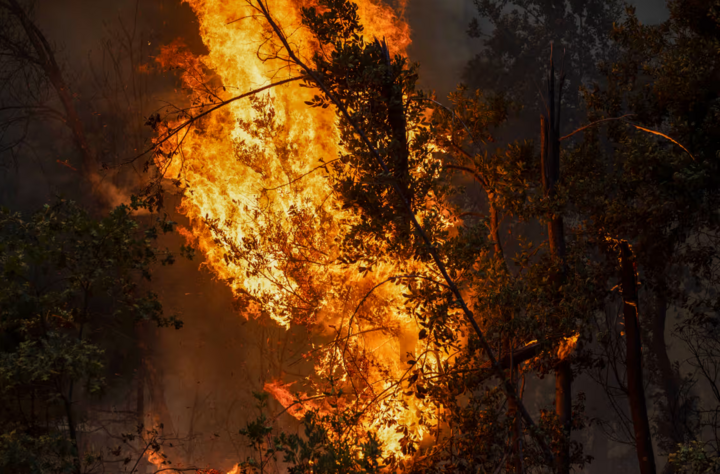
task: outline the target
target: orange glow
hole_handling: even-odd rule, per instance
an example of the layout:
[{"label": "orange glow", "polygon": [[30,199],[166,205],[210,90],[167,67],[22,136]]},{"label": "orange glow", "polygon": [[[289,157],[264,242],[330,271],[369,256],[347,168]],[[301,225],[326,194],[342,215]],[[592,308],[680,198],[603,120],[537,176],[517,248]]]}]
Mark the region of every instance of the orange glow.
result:
[{"label": "orange glow", "polygon": [[166,463],[166,459],[162,456],[161,452],[149,451],[146,456],[148,461],[155,466],[156,470],[160,470],[164,467]]}]

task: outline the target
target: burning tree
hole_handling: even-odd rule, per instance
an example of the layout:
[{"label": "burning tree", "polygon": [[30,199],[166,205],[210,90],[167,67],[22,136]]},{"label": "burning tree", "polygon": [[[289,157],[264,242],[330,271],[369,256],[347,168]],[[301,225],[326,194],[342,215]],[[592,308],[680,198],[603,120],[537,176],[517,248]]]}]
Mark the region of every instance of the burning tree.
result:
[{"label": "burning tree", "polygon": [[[715,252],[702,235],[717,235],[713,211],[717,169],[708,150],[717,143],[708,119],[716,112],[689,106],[698,99],[667,100],[682,67],[636,60],[658,49],[679,62],[660,31],[646,32],[631,20],[614,34],[630,54],[607,72],[611,91],[587,94],[591,124],[563,136],[561,116],[566,83],[550,59],[538,140],[497,144],[496,135],[506,123],[511,105],[501,96],[459,88],[447,105],[417,88],[418,68],[404,57],[410,31],[395,11],[376,1],[322,0],[316,2],[191,0],[209,54],[195,57],[175,41],[157,59],[160,66],[180,70],[189,106],[147,121],[156,131],[154,163],[165,181],[153,182],[151,204],[160,204],[164,186],[170,181],[183,192],[182,210],[192,221],[183,233],[206,254],[208,266],[230,285],[245,316],[270,318],[282,327],[303,326],[308,336],[309,374],[269,382],[265,387],[305,428],[304,435],[272,435],[264,413],[241,432],[260,454],[234,470],[264,470],[281,454],[293,472],[374,472],[388,470],[463,472],[567,471],[589,461],[573,432],[586,426],[582,393],[573,398],[571,381],[583,370],[607,375],[608,364],[621,390],[630,400],[633,435],[643,473],[655,470],[643,382],[640,271],[649,276],[655,296],[670,288],[667,270],[685,268],[700,287],[714,280]],[[717,375],[704,359],[717,354],[712,335],[716,300],[709,286],[701,298],[684,291],[662,293],[691,314],[681,332],[694,352],[693,363],[712,386]],[[640,65],[649,67],[659,85],[653,100],[640,93],[631,103],[644,117],[631,123],[620,106]],[[618,300],[613,283],[622,289],[625,327],[598,334],[598,315]],[[653,333],[653,352],[661,371],[668,369],[661,336],[665,313],[660,311]],[[628,129],[610,129],[608,139],[626,151],[609,153],[597,130],[605,122]],[[96,375],[97,367],[76,364],[82,372],[60,382],[63,396],[75,380]],[[550,374],[555,375],[555,399],[530,393]],[[680,400],[676,373],[662,389],[668,405]],[[685,444],[675,458],[697,457],[698,444]],[[677,22],[666,27],[681,39],[696,38]],[[702,134],[684,127],[686,117],[703,120]],[[70,441],[68,457],[78,472],[78,443]],[[697,36],[713,38],[713,24],[703,24]],[[696,411],[705,426],[712,427],[710,410]],[[60,318],[71,332],[83,321]],[[685,434],[662,433],[670,441],[686,441]],[[542,238],[528,239],[532,229],[544,229]],[[656,150],[658,137],[675,148]],[[664,266],[653,262],[655,251],[666,257]],[[686,56],[695,43],[677,43]],[[582,144],[564,147],[585,131]],[[675,185],[662,181],[671,170]],[[262,410],[268,395],[257,395]],[[672,118],[669,130],[656,130]],[[607,162],[620,163],[608,173]],[[648,175],[639,180],[636,166]]]},{"label": "burning tree", "polygon": [[[569,413],[561,429],[549,414],[536,423],[523,405],[519,380],[529,373],[546,374],[570,355],[584,316],[596,298],[580,283],[587,270],[585,260],[571,251],[562,261],[529,242],[513,253],[503,252],[499,225],[504,214],[523,221],[552,212],[532,170],[538,158],[528,142],[488,155],[476,149],[506,117],[506,103],[456,95],[459,112],[440,107],[429,117],[437,101],[416,89],[417,71],[385,40],[365,41],[360,15],[378,5],[329,0],[311,8],[250,2],[229,10],[209,2],[194,2],[211,53],[200,61],[172,44],[159,61],[183,69],[182,81],[191,92],[195,106],[170,122],[157,121],[158,164],[185,190],[184,211],[195,219],[194,237],[219,275],[229,281],[247,312],[269,316],[284,325],[305,324],[320,342],[311,352],[317,370],[307,380],[311,394],[296,401],[320,412],[341,411],[354,421],[348,432],[375,432],[384,447],[386,464],[420,468],[426,463],[457,465],[457,469],[494,468],[512,453],[517,467],[552,464],[551,444],[559,452],[569,452]],[[482,184],[491,202],[489,218],[462,209],[463,187],[452,180],[449,171],[470,171]],[[226,100],[220,92],[238,83],[255,92],[271,91],[270,95],[250,97],[251,108],[238,102],[254,92]],[[436,444],[421,458],[411,457],[432,434]],[[507,452],[502,433],[513,434],[514,448]],[[579,445],[574,444],[572,461],[584,462]],[[284,28],[295,23],[305,25],[290,36]],[[546,278],[562,269],[563,281]],[[261,88],[257,81],[264,77],[275,81]],[[467,399],[473,408],[469,413],[459,399]]]}]

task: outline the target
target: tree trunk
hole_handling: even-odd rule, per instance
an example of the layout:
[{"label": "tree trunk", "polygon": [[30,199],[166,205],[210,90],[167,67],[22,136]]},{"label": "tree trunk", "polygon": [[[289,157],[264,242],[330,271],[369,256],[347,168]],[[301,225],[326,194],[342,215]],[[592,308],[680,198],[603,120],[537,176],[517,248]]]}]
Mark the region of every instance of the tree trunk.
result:
[{"label": "tree trunk", "polygon": [[[151,403],[151,412],[155,415],[163,425],[162,432],[165,434],[177,435],[170,412],[164,394],[164,388],[162,377],[158,374],[156,369],[150,364],[150,359],[145,359],[145,383],[147,387]],[[151,426],[150,428],[155,428],[155,426]]]},{"label": "tree trunk", "polygon": [[[507,472],[523,473],[523,459],[521,435],[522,431],[521,421],[518,415],[518,404],[516,399],[509,398],[507,416],[512,423],[512,456],[508,459],[506,468]],[[490,212],[490,232],[494,245],[494,257],[509,278],[510,273],[505,260],[500,235],[500,216],[492,194],[486,188],[486,193],[488,197]],[[519,397],[516,378],[518,363],[514,358],[515,352],[511,338],[506,336],[504,342],[504,354],[500,354],[500,363],[507,362],[504,366],[510,369],[508,379],[514,388]],[[507,322],[513,317],[508,311],[501,311],[501,318]]]},{"label": "tree trunk", "polygon": [[[522,430],[521,421],[518,415],[518,409],[516,401],[513,399],[508,399],[508,416],[512,421],[512,440],[511,438],[513,455],[511,461],[508,466],[507,472],[514,472],[517,474],[523,474],[523,457],[522,440],[521,436]],[[512,364],[511,375],[510,379],[512,384],[517,388],[517,381],[516,376],[517,370],[517,364]]]},{"label": "tree trunk", "polygon": [[[511,447],[512,455],[508,457],[506,464],[506,472],[519,474],[523,474],[522,459],[522,453],[521,434],[522,432],[521,421],[518,415],[518,402],[514,399],[508,399],[507,419],[511,421]],[[509,382],[514,387],[519,398],[520,394],[517,390],[517,381],[516,377],[517,369],[517,364],[513,358],[514,351],[512,346],[511,337],[505,336],[503,343],[503,350],[500,356],[500,360],[508,360],[509,375],[508,378]],[[504,313],[502,317],[507,317]]]},{"label": "tree trunk", "polygon": [[[556,100],[555,95],[555,73],[551,47],[550,68],[548,79],[547,116],[541,116],[541,156],[542,178],[545,197],[551,199],[555,193],[555,187],[560,175],[560,135],[559,131],[560,123],[560,112],[565,75],[561,72]],[[569,361],[560,361],[555,370],[556,382],[555,398],[556,406],[556,414],[563,431],[564,438],[558,446],[555,462],[556,471],[560,474],[568,474],[570,469],[569,442],[572,419],[572,371]],[[550,250],[553,257],[559,262],[561,270],[551,277],[555,281],[556,288],[560,288],[565,277],[565,262],[566,250],[563,218],[559,215],[549,215],[547,228]],[[559,292],[556,296],[558,304],[561,297]]]},{"label": "tree trunk", "polygon": [[[146,446],[143,434],[148,428],[146,424],[145,394],[146,378],[145,362],[147,357],[147,349],[143,338],[144,332],[144,325],[141,323],[135,327],[135,332],[138,343],[137,344],[141,357],[136,379],[136,420],[138,435],[137,443],[138,453],[142,453]],[[140,474],[146,474],[149,463],[145,456],[142,456],[137,464],[137,472]]]},{"label": "tree trunk", "polygon": [[558,420],[563,430],[564,438],[559,446],[556,462],[556,468],[558,473],[568,473],[570,469],[570,458],[569,453],[572,416],[572,395],[571,391],[572,385],[572,371],[568,361],[561,361],[558,365],[555,372],[555,409]]},{"label": "tree trunk", "polygon": [[387,68],[383,89],[383,93],[388,109],[388,123],[392,137],[392,153],[394,177],[401,185],[408,199],[412,199],[409,193],[409,147],[407,139],[407,125],[402,88],[401,84],[397,83],[392,72],[392,63],[388,47],[384,39],[382,42],[376,39],[376,44],[380,49]]},{"label": "tree trunk", "polygon": [[634,257],[628,243],[624,241],[620,244],[621,260],[623,308],[627,348],[626,363],[630,409],[633,423],[637,455],[641,474],[655,474],[656,469],[646,404],[643,379],[641,342],[638,317],[638,305],[637,276],[634,263]]},{"label": "tree trunk", "polygon": [[[400,187],[411,208],[413,204],[412,193],[410,187],[409,156],[409,147],[407,135],[407,121],[405,111],[402,85],[398,84],[393,74],[391,56],[386,41],[380,41],[376,39],[375,43],[382,55],[387,69],[385,75],[382,91],[387,107],[387,121],[392,139],[389,149],[390,157],[388,164],[392,172],[393,177]],[[401,232],[408,235],[412,232],[412,225],[409,216],[402,218],[402,227]],[[398,216],[406,216],[402,199],[398,197],[397,204]]]},{"label": "tree trunk", "polygon": [[[72,401],[64,396],[63,398],[64,406],[66,413],[66,417],[68,425],[68,432],[72,447],[73,474],[80,474],[81,472],[80,452],[76,426],[72,406]],[[72,382],[71,384],[71,391],[72,389]]]}]

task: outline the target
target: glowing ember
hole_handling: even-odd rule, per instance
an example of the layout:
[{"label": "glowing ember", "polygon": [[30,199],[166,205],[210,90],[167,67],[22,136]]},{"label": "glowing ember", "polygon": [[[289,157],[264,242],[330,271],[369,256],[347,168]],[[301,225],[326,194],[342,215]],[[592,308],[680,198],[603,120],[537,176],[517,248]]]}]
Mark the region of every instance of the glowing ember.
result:
[{"label": "glowing ember", "polygon": [[574,334],[576,335],[563,339],[558,348],[558,358],[562,360],[568,357],[576,347],[579,336],[579,334]]}]

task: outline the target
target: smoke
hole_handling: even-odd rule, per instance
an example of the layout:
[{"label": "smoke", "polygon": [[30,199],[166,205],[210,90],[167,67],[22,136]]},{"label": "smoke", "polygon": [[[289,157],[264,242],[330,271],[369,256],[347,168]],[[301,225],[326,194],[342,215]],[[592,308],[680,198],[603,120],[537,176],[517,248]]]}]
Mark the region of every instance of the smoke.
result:
[{"label": "smoke", "polygon": [[467,63],[477,52],[481,45],[481,40],[470,38],[467,33],[468,25],[476,10],[472,2],[468,0],[410,0],[406,10],[406,16],[412,30],[413,42],[407,51],[411,60],[420,63],[420,87],[435,90],[440,98],[446,97],[448,93],[454,90],[460,80],[463,70]]},{"label": "smoke", "polygon": [[636,7],[639,20],[646,24],[657,24],[663,22],[668,18],[669,14],[665,0],[628,0],[629,4]]},{"label": "smoke", "polygon": [[[0,155],[2,165],[0,202],[15,208],[29,209],[36,208],[56,194],[81,201],[88,200],[88,195],[102,193],[105,201],[114,205],[126,200],[143,179],[140,159],[130,166],[122,166],[149,147],[152,130],[145,125],[146,118],[162,105],[174,99],[175,78],[153,72],[152,61],[160,46],[182,36],[191,50],[202,53],[203,49],[194,15],[189,7],[175,0],[113,0],[98,2],[83,0],[36,0],[31,11],[34,20],[51,45],[65,81],[71,90],[87,139],[102,171],[90,186],[81,177],[81,159],[65,123],[42,118],[30,121],[27,131],[18,126],[3,135],[4,144],[24,133],[26,137],[19,146]],[[0,98],[17,101],[11,105],[46,105],[62,112],[63,108],[50,85],[27,84],[18,99],[16,91],[3,87]]]},{"label": "smoke", "polygon": [[[480,51],[482,39],[470,37],[467,33],[469,24],[472,18],[477,17],[477,10],[472,0],[410,0],[407,5],[406,16],[412,30],[413,43],[407,51],[412,61],[421,63],[420,78],[421,87],[436,91],[439,98],[444,99],[449,92],[453,91],[461,80],[464,66]],[[668,18],[668,12],[665,0],[628,0],[629,4],[636,7],[638,17],[644,24],[657,24]],[[482,31],[489,33],[489,23],[484,18],[477,18]]]},{"label": "smoke", "polygon": [[[234,463],[252,454],[246,451],[246,441],[237,432],[257,415],[253,392],[262,392],[265,384],[290,372],[302,375],[309,369],[298,361],[300,352],[307,342],[303,331],[298,329],[287,331],[268,320],[246,320],[233,306],[233,299],[229,286],[212,278],[208,271],[198,271],[198,262],[177,261],[172,271],[159,273],[155,283],[167,314],[178,314],[185,324],[180,331],[161,330],[148,339],[150,359],[156,373],[157,395],[165,400],[153,400],[153,404],[163,410],[162,403],[167,407],[164,420],[166,434],[179,438],[178,446],[167,455],[188,465],[230,470]],[[269,416],[276,428],[294,431],[298,424],[288,413],[277,419]],[[271,399],[270,413],[278,414],[283,408]],[[181,244],[177,235],[174,246]]]},{"label": "smoke", "polygon": [[202,43],[197,30],[197,22],[189,6],[177,0],[107,0],[100,2],[85,0],[38,0],[35,7],[37,23],[54,41],[73,70],[81,76],[87,76],[87,61],[97,54],[101,43],[119,21],[127,26],[129,34],[145,35],[149,46],[156,51],[159,46],[181,36],[192,51],[199,51],[203,49]]}]

